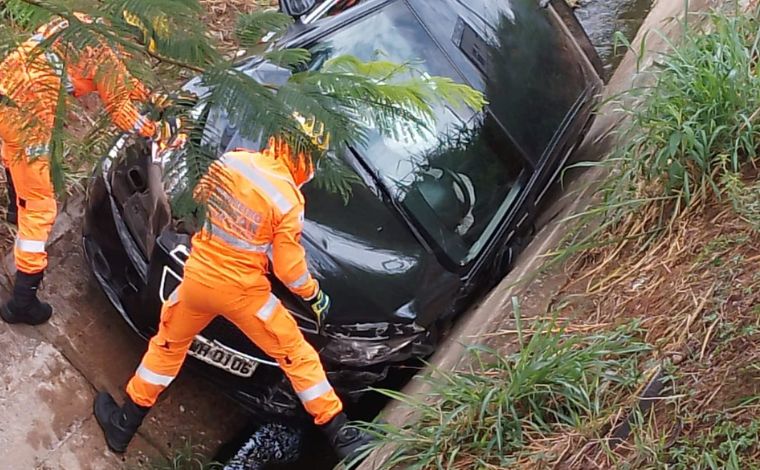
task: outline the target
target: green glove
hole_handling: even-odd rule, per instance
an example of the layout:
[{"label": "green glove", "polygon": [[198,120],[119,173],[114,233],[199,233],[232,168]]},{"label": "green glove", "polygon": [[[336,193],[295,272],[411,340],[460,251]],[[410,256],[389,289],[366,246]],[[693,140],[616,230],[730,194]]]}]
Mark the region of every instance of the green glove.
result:
[{"label": "green glove", "polygon": [[319,288],[316,294],[312,297],[306,300],[309,304],[316,318],[319,331],[321,331],[324,326],[326,318],[329,312],[331,301],[328,295],[320,288]]}]

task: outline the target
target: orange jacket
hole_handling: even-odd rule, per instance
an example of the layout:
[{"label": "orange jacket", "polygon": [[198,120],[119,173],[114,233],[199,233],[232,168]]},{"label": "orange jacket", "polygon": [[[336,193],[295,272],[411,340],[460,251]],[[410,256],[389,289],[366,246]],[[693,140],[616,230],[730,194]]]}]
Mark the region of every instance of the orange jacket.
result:
[{"label": "orange jacket", "polygon": [[[69,26],[64,19],[56,19],[39,28],[34,36],[23,43],[0,63],[0,92],[21,112],[24,122],[10,123],[22,134],[27,132],[48,133],[54,123],[59,91],[63,87],[77,98],[92,92],[98,93],[114,123],[124,131],[134,131],[145,137],[152,137],[156,131],[155,123],[139,113],[134,101],[146,101],[149,95],[147,89],[130,74],[120,56],[121,52],[105,44],[87,46],[82,50],[75,51],[61,39],[41,52],[39,44]],[[86,16],[79,16],[82,21],[91,22]],[[33,135],[29,139],[20,140],[35,140]]]},{"label": "orange jacket", "polygon": [[304,216],[304,199],[281,155],[275,154],[275,146],[261,152],[235,151],[224,154],[221,159],[213,163],[196,190],[196,198],[207,206],[207,223],[193,238],[191,255],[186,265],[185,275],[209,286],[232,284],[244,289],[270,289],[265,275],[268,271],[270,252],[275,275],[295,294],[304,298],[311,298],[316,292],[319,286],[309,273],[305,257],[305,251],[300,242]]}]

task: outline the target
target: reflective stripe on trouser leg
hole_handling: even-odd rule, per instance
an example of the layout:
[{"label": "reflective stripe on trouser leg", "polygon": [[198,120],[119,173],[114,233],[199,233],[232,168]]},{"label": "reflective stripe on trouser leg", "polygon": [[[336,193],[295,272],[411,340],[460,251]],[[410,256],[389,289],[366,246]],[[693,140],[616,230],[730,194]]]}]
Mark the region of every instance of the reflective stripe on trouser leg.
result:
[{"label": "reflective stripe on trouser leg", "polygon": [[29,274],[41,272],[46,268],[48,259],[45,246],[53,227],[57,212],[57,208],[49,172],[49,164],[45,158],[40,157],[34,160],[18,159],[12,162],[10,168],[15,185],[19,202],[18,209],[18,232],[14,250],[16,266],[19,271]]},{"label": "reflective stripe on trouser leg", "polygon": [[[315,418],[316,425],[324,425],[343,410],[342,403],[326,377],[324,380],[304,390],[299,391],[296,388],[296,393],[307,411]],[[318,353],[314,352],[315,356]]]},{"label": "reflective stripe on trouser leg", "polygon": [[148,349],[134,375],[127,384],[126,392],[135,403],[141,406],[150,407],[154,405],[161,392],[169,386],[178,373],[183,363],[191,342],[190,340],[184,343],[170,342],[157,334],[149,343]]},{"label": "reflective stripe on trouser leg", "polygon": [[329,383],[317,353],[311,345],[305,340],[294,319],[274,296],[268,293],[253,299],[242,298],[241,303],[247,304],[247,308],[233,314],[224,315],[237,326],[261,349],[276,360],[287,376],[306,409],[313,417],[317,425],[325,424],[342,411],[342,403]]},{"label": "reflective stripe on trouser leg", "polygon": [[[148,407],[153,406],[161,392],[170,385],[179,372],[184,361],[194,336],[207,325],[208,321],[200,322],[196,325],[187,325],[187,321],[193,321],[193,315],[185,315],[181,303],[175,298],[168,301],[162,308],[161,319],[158,333],[150,340],[148,349],[134,375],[129,382],[126,389],[127,393],[136,404]],[[176,290],[171,297],[175,297]]]}]

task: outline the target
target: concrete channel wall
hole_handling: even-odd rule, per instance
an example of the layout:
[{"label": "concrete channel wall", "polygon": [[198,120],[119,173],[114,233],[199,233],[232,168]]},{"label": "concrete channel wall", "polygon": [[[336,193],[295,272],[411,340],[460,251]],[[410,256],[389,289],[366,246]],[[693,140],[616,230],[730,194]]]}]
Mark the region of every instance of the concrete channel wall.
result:
[{"label": "concrete channel wall", "polygon": [[[563,195],[547,212],[554,215],[551,222],[544,226],[517,261],[513,270],[481,303],[463,316],[430,361],[432,370],[452,371],[464,365],[466,346],[486,342],[489,333],[498,331],[511,321],[511,303],[513,297],[521,297],[527,294],[540,304],[552,297],[554,283],[543,283],[534,276],[544,265],[546,255],[558,246],[565,234],[566,217],[585,211],[592,202],[595,189],[606,174],[605,168],[595,167],[582,174],[567,185]],[[619,95],[630,88],[639,70],[646,69],[658,54],[667,50],[669,40],[676,40],[682,31],[683,20],[698,21],[697,13],[702,12],[731,0],[657,0],[632,43],[632,47],[615,72],[604,91],[603,104],[595,122],[577,153],[574,161],[587,161],[603,159],[614,138],[614,130],[620,126],[623,116],[616,109],[616,105],[608,99]],[[380,417],[386,422],[396,425],[415,421],[414,411],[398,402],[391,402]],[[391,444],[373,453],[358,469],[373,470],[383,467],[393,449]],[[403,391],[413,397],[424,397],[430,388],[424,381],[412,380]],[[645,50],[644,59],[640,61],[634,51]],[[742,2],[745,7],[758,1]],[[685,17],[686,7],[690,14]],[[430,374],[430,369],[421,374]]]}]

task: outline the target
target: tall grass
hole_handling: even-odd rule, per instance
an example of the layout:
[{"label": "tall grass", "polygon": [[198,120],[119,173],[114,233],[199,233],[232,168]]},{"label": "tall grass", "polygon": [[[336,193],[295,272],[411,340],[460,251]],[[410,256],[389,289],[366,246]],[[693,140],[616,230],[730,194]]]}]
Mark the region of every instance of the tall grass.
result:
[{"label": "tall grass", "polygon": [[657,58],[652,72],[656,77],[652,85],[636,89],[631,94],[636,104],[623,108],[629,118],[628,124],[621,134],[620,143],[612,160],[620,165],[615,185],[609,193],[611,200],[620,201],[633,195],[638,196],[648,188],[654,190],[648,195],[676,197],[679,203],[688,205],[696,195],[711,191],[718,195],[722,193],[721,182],[724,175],[739,173],[745,164],[755,162],[760,141],[760,71],[758,67],[760,33],[759,9],[752,14],[727,14],[716,11],[708,14],[702,31],[688,30],[679,44],[671,44],[672,51]]},{"label": "tall grass", "polygon": [[[580,229],[572,230],[551,265],[561,262],[577,254],[614,245],[620,250],[625,246],[634,246],[637,251],[645,251],[684,213],[710,201],[730,201],[738,215],[760,227],[760,185],[757,181],[758,146],[760,142],[760,4],[747,13],[741,13],[733,0],[721,9],[702,14],[702,22],[695,19],[684,25],[684,34],[669,44],[669,50],[656,56],[651,67],[641,72],[634,87],[616,98],[617,109],[626,117],[616,133],[616,145],[607,159],[600,162],[583,162],[577,166],[606,166],[612,170],[599,189],[600,202],[585,212],[569,217]],[[645,57],[639,57],[639,63],[645,63]]]},{"label": "tall grass", "polygon": [[374,446],[390,443],[394,452],[383,468],[438,469],[461,468],[502,468],[513,463],[528,440],[538,438],[564,427],[575,428],[609,410],[609,397],[634,388],[639,378],[638,357],[649,348],[636,339],[630,327],[599,335],[567,335],[552,322],[542,324],[530,335],[517,322],[521,345],[520,350],[513,354],[503,355],[484,347],[468,348],[474,364],[467,370],[453,373],[436,371],[426,379],[431,388],[427,396],[419,399],[406,396],[398,392],[383,391],[389,396],[403,402],[417,413],[417,421],[398,427],[380,423],[368,425],[370,432],[383,437]]}]

